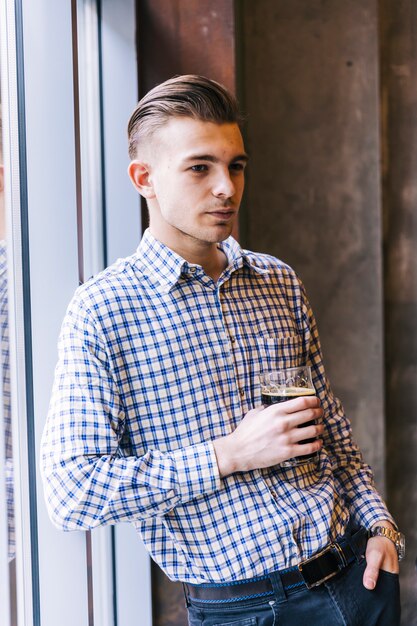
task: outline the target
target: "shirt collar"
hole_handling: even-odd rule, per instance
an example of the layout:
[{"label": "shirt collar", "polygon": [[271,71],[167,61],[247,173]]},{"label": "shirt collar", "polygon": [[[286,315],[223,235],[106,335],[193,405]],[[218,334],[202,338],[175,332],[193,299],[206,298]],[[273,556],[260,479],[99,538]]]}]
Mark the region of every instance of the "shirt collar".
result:
[{"label": "shirt collar", "polygon": [[[186,275],[196,275],[203,270],[201,266],[187,262],[187,261],[153,236],[147,228],[144,233],[141,241],[137,250],[137,257],[142,266],[142,271],[153,274],[161,284],[164,290],[168,292],[176,285],[180,278]],[[229,237],[228,239],[218,244],[228,258],[228,266],[225,271],[230,274],[245,265],[260,274],[268,273],[267,268],[257,265],[254,255],[242,249],[238,243],[233,237]]]}]

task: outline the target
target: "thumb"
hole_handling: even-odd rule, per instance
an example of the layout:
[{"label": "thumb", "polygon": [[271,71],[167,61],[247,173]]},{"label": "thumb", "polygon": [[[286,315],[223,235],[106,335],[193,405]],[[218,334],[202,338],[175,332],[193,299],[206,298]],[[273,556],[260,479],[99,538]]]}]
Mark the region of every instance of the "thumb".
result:
[{"label": "thumb", "polygon": [[379,574],[380,567],[382,562],[382,556],[378,552],[370,551],[367,555],[367,566],[364,573],[363,580],[363,585],[369,590],[375,589],[377,582]]}]

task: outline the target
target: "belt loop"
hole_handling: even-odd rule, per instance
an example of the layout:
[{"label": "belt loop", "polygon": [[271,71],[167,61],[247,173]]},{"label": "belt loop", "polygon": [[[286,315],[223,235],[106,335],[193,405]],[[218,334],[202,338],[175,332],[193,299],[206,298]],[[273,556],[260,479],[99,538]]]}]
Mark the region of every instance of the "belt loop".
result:
[{"label": "belt loop", "polygon": [[188,599],[188,594],[187,587],[186,583],[182,583],[182,587],[184,595],[185,603],[185,607],[188,609],[190,605],[190,603]]},{"label": "belt loop", "polygon": [[281,579],[280,572],[270,572],[269,576],[277,601],[280,602],[287,600],[287,595]]},{"label": "belt loop", "polygon": [[368,534],[367,530],[362,526],[357,532],[351,535],[348,539],[348,543],[354,554],[358,563],[364,558],[366,550],[368,539]]},{"label": "belt loop", "polygon": [[337,539],[335,542],[342,546],[344,545],[348,545],[358,563],[364,558],[368,539],[368,534],[367,530],[363,527],[358,527],[354,528],[349,526],[346,530],[344,535]]}]

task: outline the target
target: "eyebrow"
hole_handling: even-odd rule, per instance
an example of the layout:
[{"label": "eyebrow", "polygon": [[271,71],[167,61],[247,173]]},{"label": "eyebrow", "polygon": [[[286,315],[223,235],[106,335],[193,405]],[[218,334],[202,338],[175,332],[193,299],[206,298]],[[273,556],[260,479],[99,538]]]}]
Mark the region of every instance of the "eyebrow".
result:
[{"label": "eyebrow", "polygon": [[[208,154],[204,155],[200,155],[196,154],[197,155],[191,155],[183,160],[187,162],[192,161],[206,161],[214,163],[218,163],[220,159],[212,155]],[[248,155],[245,153],[238,155],[231,160],[231,162],[242,161],[247,162],[249,159]]]}]

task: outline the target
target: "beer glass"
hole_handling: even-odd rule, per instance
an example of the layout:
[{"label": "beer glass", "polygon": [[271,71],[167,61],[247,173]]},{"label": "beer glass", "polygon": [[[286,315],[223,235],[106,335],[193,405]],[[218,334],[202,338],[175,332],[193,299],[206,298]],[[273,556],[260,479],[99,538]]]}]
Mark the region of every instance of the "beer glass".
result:
[{"label": "beer glass", "polygon": [[[315,395],[315,391],[311,375],[311,370],[310,366],[302,366],[298,367],[263,372],[260,377],[261,385],[262,403],[267,406],[286,401],[296,398]],[[280,465],[286,467],[291,467],[308,463],[315,462],[318,460],[318,451],[310,455],[303,455],[283,461]],[[315,424],[315,420],[311,420],[299,425],[298,427],[304,427]],[[315,439],[310,438],[298,442],[301,444],[313,442]]]}]

